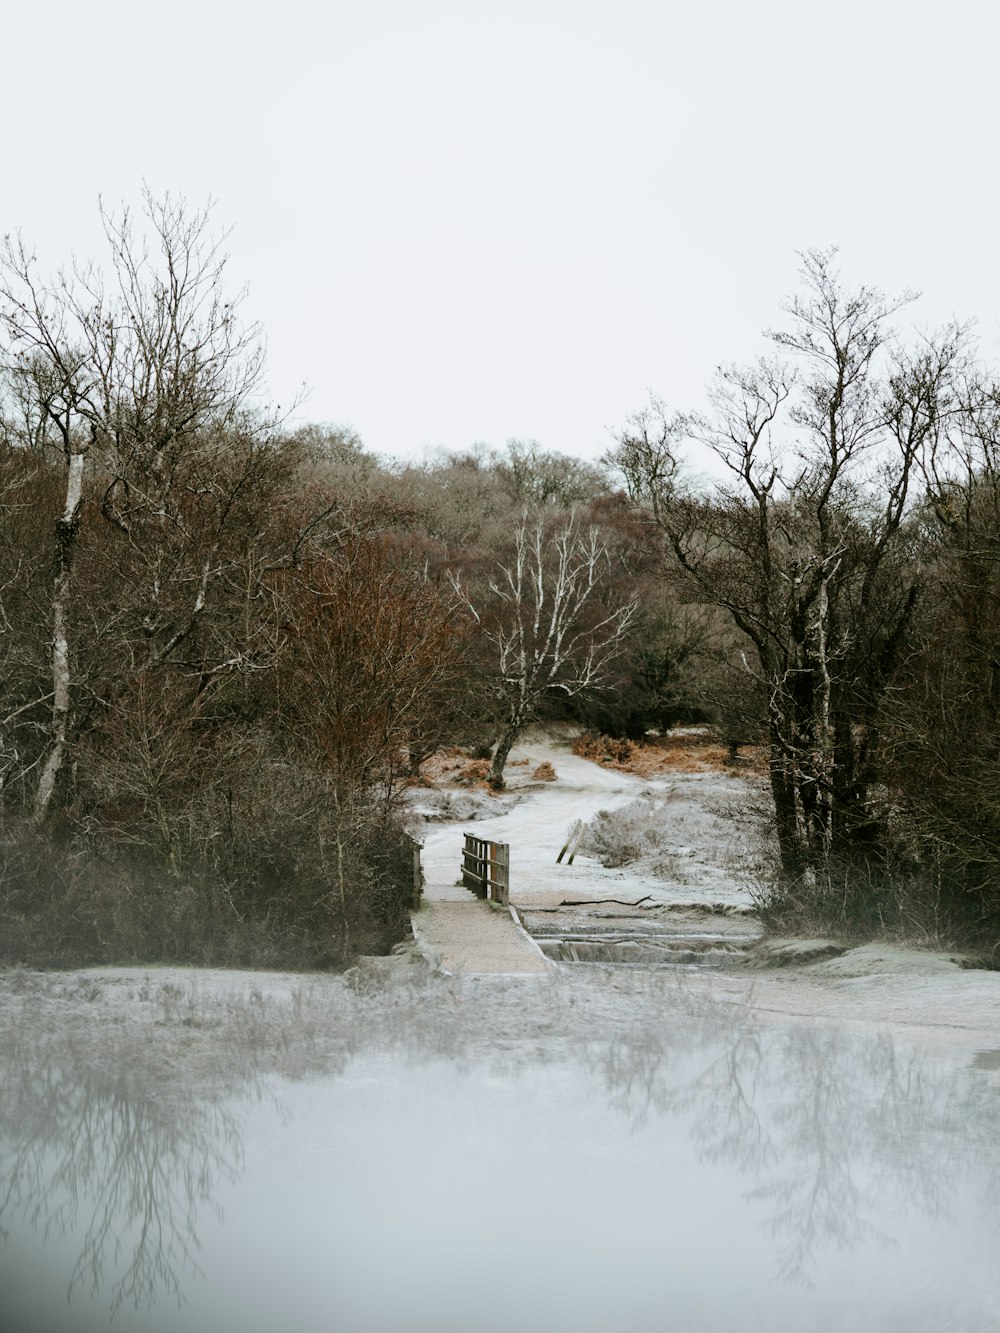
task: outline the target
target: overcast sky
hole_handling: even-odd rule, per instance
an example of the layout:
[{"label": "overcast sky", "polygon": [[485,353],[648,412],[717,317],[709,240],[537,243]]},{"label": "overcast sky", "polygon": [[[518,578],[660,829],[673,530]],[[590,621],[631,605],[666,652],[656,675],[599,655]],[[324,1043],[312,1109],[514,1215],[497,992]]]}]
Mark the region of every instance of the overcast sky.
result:
[{"label": "overcast sky", "polygon": [[303,381],[311,391],[300,417],[353,425],[371,449],[407,457],[429,444],[457,448],[530,436],[548,448],[592,458],[652,389],[674,407],[696,407],[715,364],[754,356],[762,329],[781,320],[776,304],[796,286],[797,249],[839,243],[846,278],[924,292],[914,317],[930,326],[954,315],[977,319],[984,349],[993,358],[1000,342],[1000,268],[997,263],[998,10],[986,0],[812,3],[807,0],[574,3],[458,0],[249,3],[58,1],[3,7],[5,124],[0,229],[20,228],[46,263],[101,251],[96,200],[138,202],[142,181],[200,202],[214,196],[219,225],[231,225],[232,281],[249,285],[248,311],[267,328],[272,398],[288,404]]}]

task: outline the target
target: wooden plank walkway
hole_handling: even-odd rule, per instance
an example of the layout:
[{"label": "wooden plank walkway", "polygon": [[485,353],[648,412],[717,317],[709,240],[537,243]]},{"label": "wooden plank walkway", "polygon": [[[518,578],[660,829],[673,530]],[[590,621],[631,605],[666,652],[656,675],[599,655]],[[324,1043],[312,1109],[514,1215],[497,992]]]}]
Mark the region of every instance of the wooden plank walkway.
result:
[{"label": "wooden plank walkway", "polygon": [[510,909],[477,898],[472,891],[455,886],[462,869],[463,835],[455,830],[453,856],[449,838],[447,854],[425,858],[422,906],[411,914],[411,922],[418,947],[432,966],[451,975],[476,976],[550,976],[553,968],[538,946],[517,922]]},{"label": "wooden plank walkway", "polygon": [[514,920],[508,910],[493,907],[470,896],[470,902],[425,901],[419,912],[411,913],[411,922],[418,947],[433,967],[452,975],[537,976],[548,975],[552,966],[535,943]]}]

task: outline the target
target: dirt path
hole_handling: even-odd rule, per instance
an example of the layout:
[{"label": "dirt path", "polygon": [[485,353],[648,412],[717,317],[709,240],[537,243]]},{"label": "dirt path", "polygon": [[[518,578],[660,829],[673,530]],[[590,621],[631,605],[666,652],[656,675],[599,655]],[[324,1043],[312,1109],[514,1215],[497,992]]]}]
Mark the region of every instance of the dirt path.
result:
[{"label": "dirt path", "polygon": [[[426,825],[422,858],[425,879],[424,908],[413,920],[415,937],[430,962],[448,972],[466,974],[526,974],[544,971],[548,965],[536,944],[508,917],[474,898],[459,880],[464,832],[510,844],[511,900],[523,919],[533,919],[539,913],[558,913],[560,926],[572,927],[584,918],[616,918],[616,929],[629,929],[627,904],[643,898],[645,907],[748,907],[749,899],[736,881],[729,863],[734,856],[719,815],[710,810],[711,803],[740,798],[740,779],[712,773],[682,774],[655,783],[578,757],[567,744],[538,739],[518,746],[511,756],[509,800],[490,815],[491,797],[483,796],[478,818]],[[685,868],[683,880],[668,881],[633,869],[609,869],[583,854],[571,865],[556,858],[573,824],[648,795],[661,796],[670,791],[669,818]],[[550,763],[558,774],[554,782],[531,781],[527,775],[540,763]],[[703,921],[680,923],[676,925],[687,933],[705,930]],[[715,928],[725,930],[733,924],[721,918]],[[605,908],[586,905],[621,899]],[[565,903],[584,903],[583,907],[565,908]]]},{"label": "dirt path", "polygon": [[532,939],[518,926],[509,911],[475,898],[466,890],[467,901],[427,900],[419,912],[411,914],[414,936],[418,946],[431,965],[449,975],[476,976],[549,976],[552,968]]},{"label": "dirt path", "polygon": [[512,808],[491,818],[432,826],[426,829],[422,858],[425,879],[424,907],[412,917],[415,940],[431,964],[448,973],[466,975],[547,975],[552,967],[533,940],[516,924],[511,914],[475,898],[460,882],[461,855],[466,828],[481,837],[511,843],[512,899],[583,891],[605,895],[618,877],[595,865],[590,873],[555,863],[561,841],[575,819],[590,819],[596,810],[634,799],[644,784],[637,778],[607,770],[573,755],[567,747],[539,744],[519,747],[511,758],[523,761],[514,771],[545,761],[558,763],[558,782],[538,785]]},{"label": "dirt path", "polygon": [[[746,857],[742,830],[727,814],[727,807],[745,804],[747,787],[743,778],[720,773],[687,773],[650,781],[597,764],[574,755],[567,744],[540,740],[517,746],[512,754],[510,791],[518,803],[491,816],[487,799],[485,814],[463,822],[428,825],[424,831],[423,865],[434,899],[463,900],[466,891],[456,885],[464,831],[511,845],[511,899],[519,908],[554,907],[565,899],[649,897],[658,904],[749,908],[750,899],[739,872]],[[644,796],[667,797],[666,816],[678,872],[673,879],[637,872],[634,868],[610,869],[584,855],[577,855],[573,865],[557,864],[558,853],[576,819],[590,821],[599,810],[612,810]],[[552,763],[557,781],[524,786],[524,775],[541,762]]]},{"label": "dirt path", "polygon": [[538,784],[511,809],[497,815],[456,824],[432,826],[425,831],[422,861],[427,881],[427,897],[437,900],[466,900],[469,891],[456,886],[465,830],[481,837],[510,844],[512,897],[516,901],[525,894],[533,898],[549,889],[559,892],[587,878],[592,887],[595,878],[610,885],[621,877],[598,866],[589,867],[596,875],[583,871],[582,860],[573,867],[556,864],[556,858],[568,830],[576,819],[590,819],[598,809],[615,807],[635,798],[646,784],[629,775],[607,770],[574,755],[567,748],[545,745],[519,747],[511,758],[527,759],[532,766],[544,760],[557,767],[558,781]]},{"label": "dirt path", "polygon": [[[511,789],[515,802],[490,814],[490,797],[482,798],[479,818],[425,825],[426,907],[414,923],[420,945],[433,964],[457,975],[542,974],[553,967],[510,918],[476,899],[458,883],[464,831],[511,844],[511,898],[521,918],[545,943],[554,936],[627,934],[639,939],[668,932],[676,944],[687,937],[707,937],[738,950],[760,929],[746,913],[751,903],[740,876],[740,858],[752,854],[741,839],[738,815],[726,818],[727,802],[735,812],[746,779],[715,772],[679,773],[654,783],[574,756],[567,744],[536,739],[514,750]],[[757,971],[686,972],[690,985],[707,987],[717,994],[753,995],[762,1012],[888,1024],[994,1053],[1000,1050],[1000,973],[965,970],[945,953],[872,945],[850,950],[846,956],[809,966],[773,967]],[[572,823],[646,795],[669,796],[664,810],[684,875],[671,880],[635,873],[634,868],[608,869],[582,855],[570,867],[555,860]],[[532,782],[525,776],[540,762],[550,762],[558,773],[555,783]],[[601,900],[643,900],[644,906],[633,911]],[[591,905],[571,908],[562,904],[584,900]]]}]

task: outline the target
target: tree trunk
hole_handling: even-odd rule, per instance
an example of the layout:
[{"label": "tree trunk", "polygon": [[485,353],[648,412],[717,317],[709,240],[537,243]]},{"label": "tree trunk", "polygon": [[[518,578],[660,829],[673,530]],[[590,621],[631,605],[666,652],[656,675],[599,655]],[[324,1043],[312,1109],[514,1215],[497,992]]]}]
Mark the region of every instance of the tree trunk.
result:
[{"label": "tree trunk", "polygon": [[802,873],[805,861],[802,844],[800,822],[797,810],[794,782],[787,774],[785,757],[781,745],[772,739],[769,769],[781,868],[784,875],[795,878]]},{"label": "tree trunk", "polygon": [[42,768],[36,793],[33,816],[35,824],[43,823],[50,806],[56,783],[64,759],[69,720],[71,681],[69,630],[69,610],[74,552],[79,529],[85,457],[83,453],[74,452],[69,455],[65,509],[55,523],[52,665],[53,700],[51,748]]},{"label": "tree trunk", "polygon": [[523,723],[518,720],[512,720],[502,734],[496,748],[488,775],[487,780],[490,786],[496,790],[504,788],[504,770],[510,751],[523,729]]},{"label": "tree trunk", "polygon": [[347,895],[344,868],[344,846],[341,833],[339,828],[336,839],[337,867],[337,892],[340,915],[342,936],[340,946],[342,954],[346,955],[350,947],[350,930],[348,914]]},{"label": "tree trunk", "polygon": [[408,747],[407,753],[408,763],[408,777],[418,780],[422,764],[434,753],[433,747],[425,743],[411,743]]}]

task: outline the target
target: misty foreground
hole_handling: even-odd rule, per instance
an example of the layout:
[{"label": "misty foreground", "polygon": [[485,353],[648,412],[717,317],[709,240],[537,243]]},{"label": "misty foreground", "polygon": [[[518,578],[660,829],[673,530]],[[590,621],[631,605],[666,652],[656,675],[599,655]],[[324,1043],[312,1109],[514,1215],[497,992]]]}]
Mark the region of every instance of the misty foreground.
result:
[{"label": "misty foreground", "polygon": [[886,951],[850,966],[838,959],[805,971],[711,974],[588,967],[553,968],[546,979],[458,981],[433,975],[415,955],[366,961],[343,977],[164,969],[0,974],[0,1228],[0,1326],[15,1333],[107,1329],[164,1331],[391,1330],[738,1330],[995,1330],[1000,1319],[997,1231],[1000,1218],[1000,992],[995,974],[913,966],[905,953]]}]

